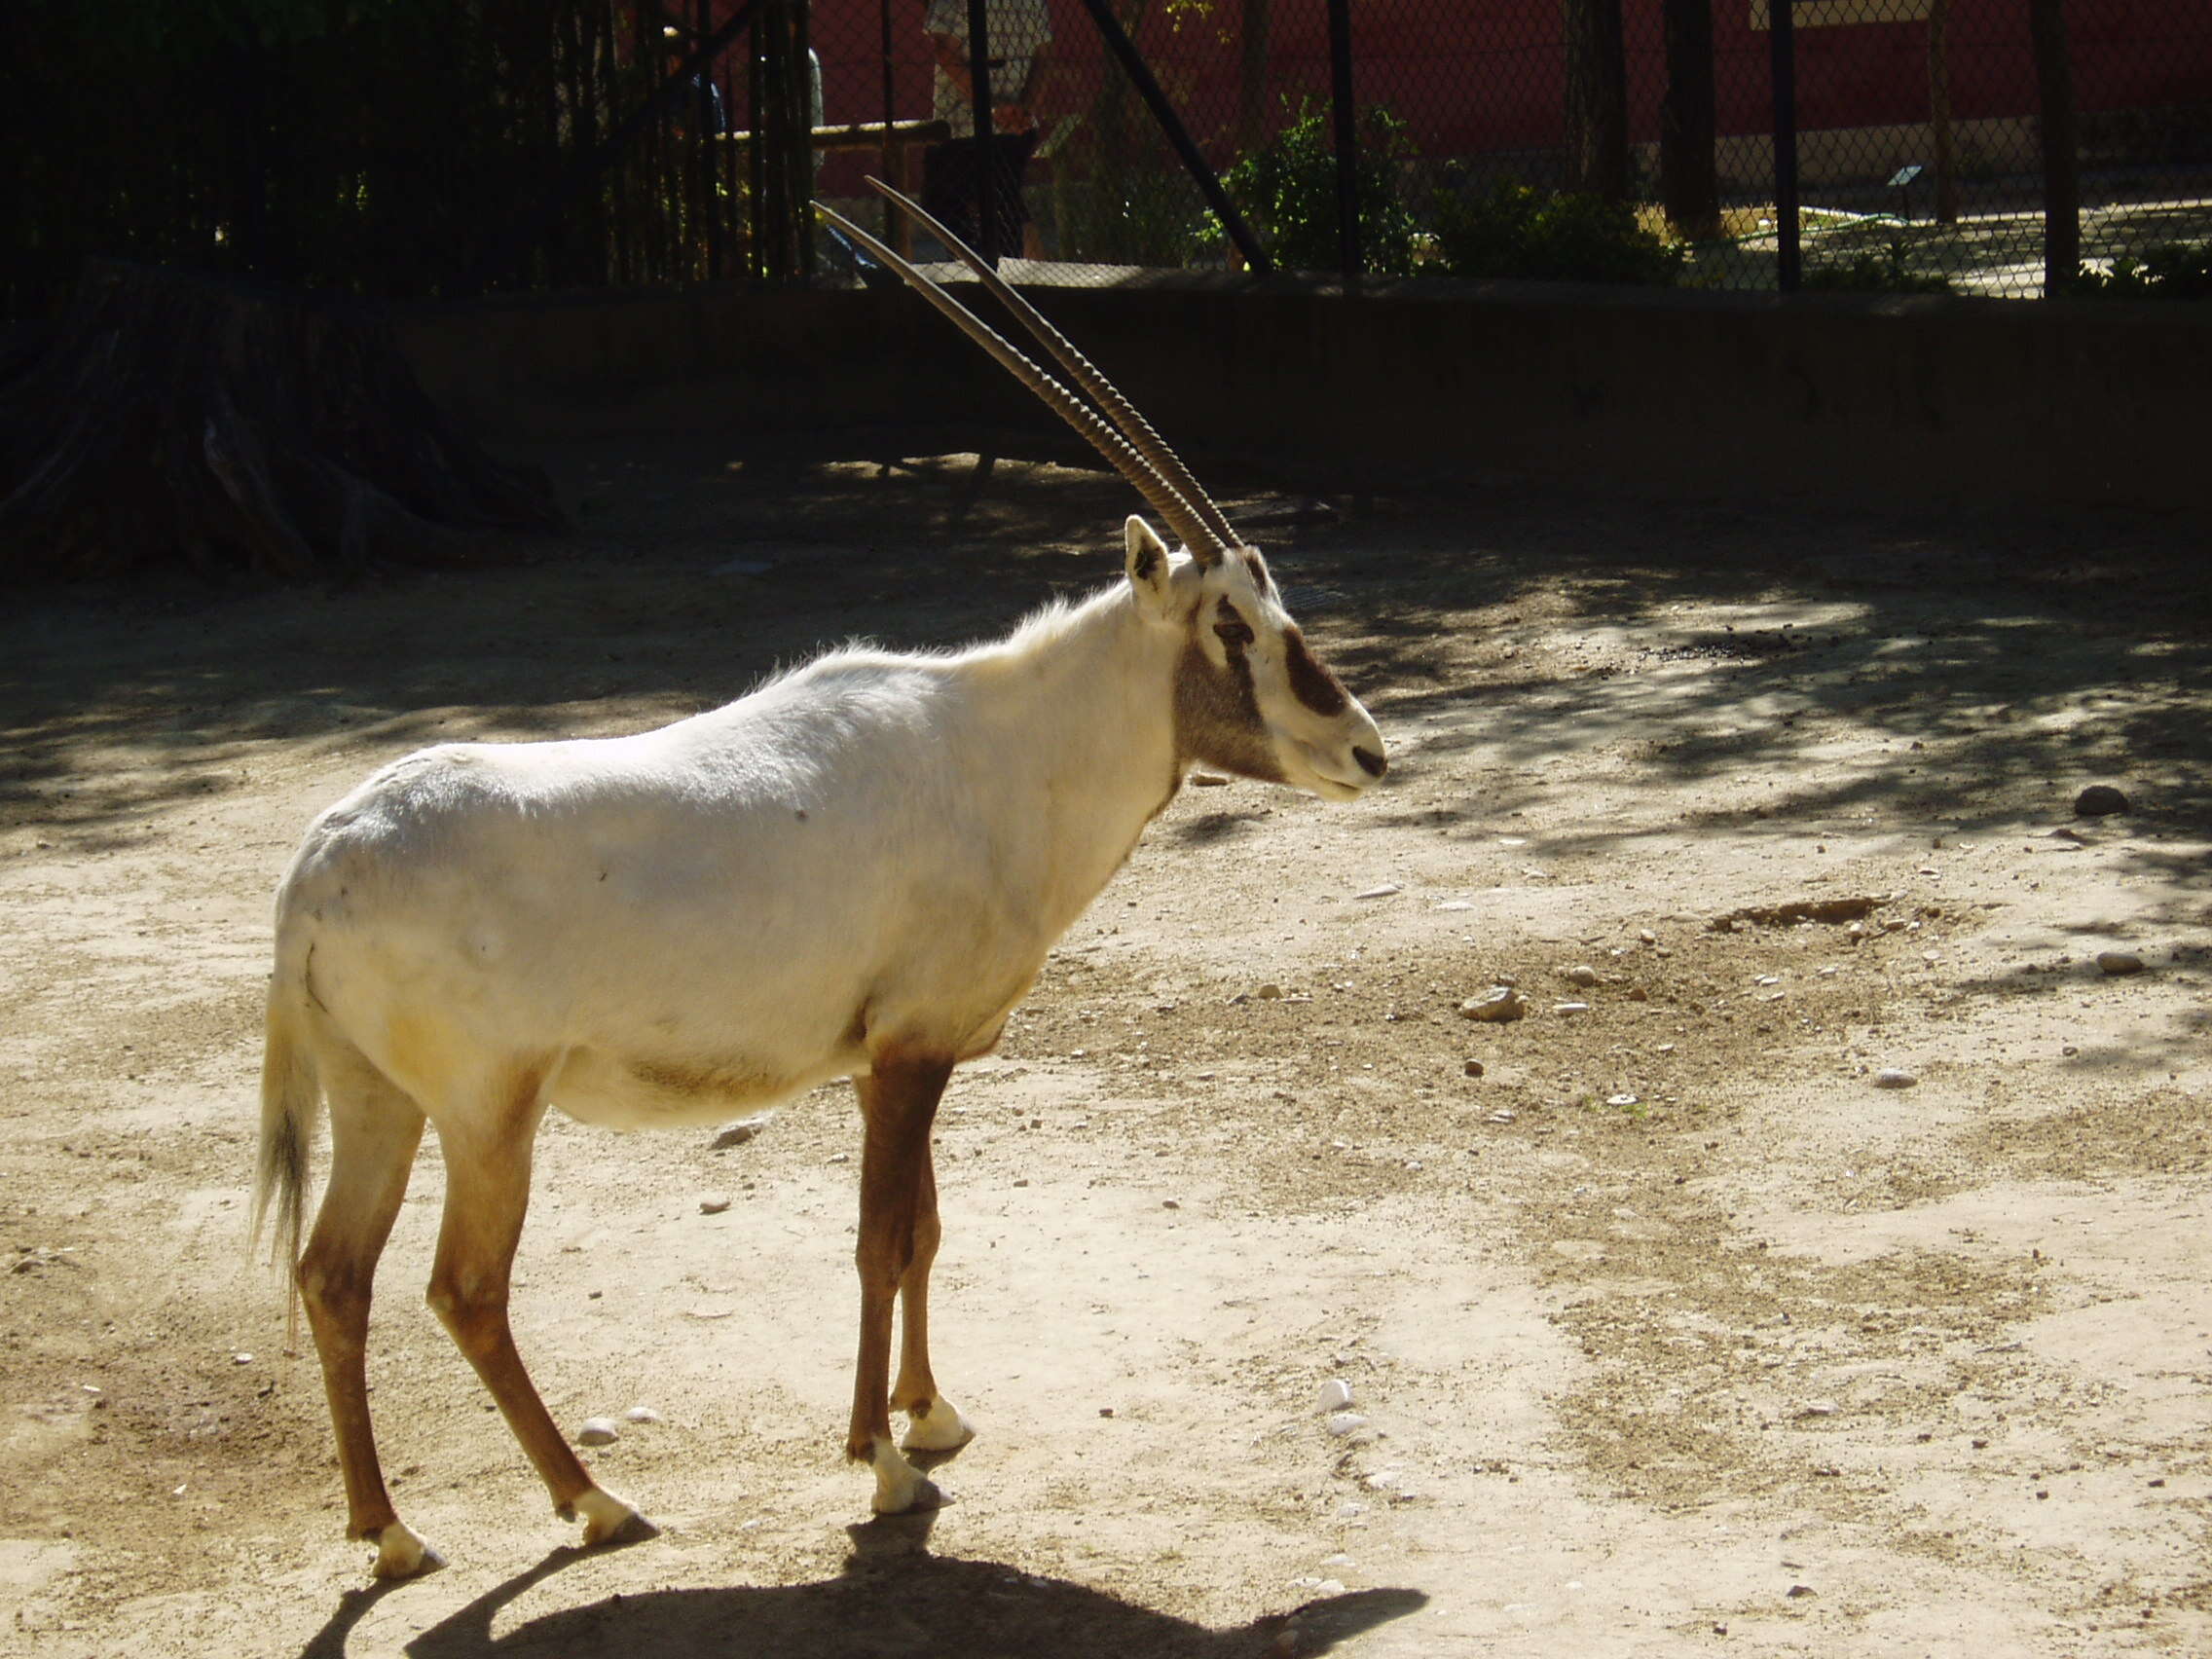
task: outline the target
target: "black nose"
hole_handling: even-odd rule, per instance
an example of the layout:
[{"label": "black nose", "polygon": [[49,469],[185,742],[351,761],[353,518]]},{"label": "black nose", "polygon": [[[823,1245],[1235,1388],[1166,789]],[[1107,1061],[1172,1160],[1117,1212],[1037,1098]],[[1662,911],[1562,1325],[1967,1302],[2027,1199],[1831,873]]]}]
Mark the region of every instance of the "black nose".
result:
[{"label": "black nose", "polygon": [[1352,752],[1353,758],[1370,777],[1381,778],[1386,769],[1386,761],[1383,756],[1371,752],[1362,747],[1355,747]]}]

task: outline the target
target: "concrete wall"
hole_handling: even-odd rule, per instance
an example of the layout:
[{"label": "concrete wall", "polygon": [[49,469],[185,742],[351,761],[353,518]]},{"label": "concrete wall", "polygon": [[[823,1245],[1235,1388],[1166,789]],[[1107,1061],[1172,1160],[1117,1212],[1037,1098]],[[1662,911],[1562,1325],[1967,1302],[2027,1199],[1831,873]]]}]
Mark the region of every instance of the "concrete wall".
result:
[{"label": "concrete wall", "polygon": [[[1849,295],[1781,297],[1517,284],[1384,284],[1354,298],[1313,281],[1161,277],[1111,288],[1051,286],[1031,293],[1188,454],[1252,462],[1286,484],[1533,477],[1679,493],[2200,508],[2212,451],[2212,307]],[[925,424],[940,417],[962,429],[1051,423],[1004,374],[908,294],[851,291],[754,295],[731,287],[667,295],[485,304],[419,312],[401,318],[401,339],[432,395],[484,430],[515,434]]]}]

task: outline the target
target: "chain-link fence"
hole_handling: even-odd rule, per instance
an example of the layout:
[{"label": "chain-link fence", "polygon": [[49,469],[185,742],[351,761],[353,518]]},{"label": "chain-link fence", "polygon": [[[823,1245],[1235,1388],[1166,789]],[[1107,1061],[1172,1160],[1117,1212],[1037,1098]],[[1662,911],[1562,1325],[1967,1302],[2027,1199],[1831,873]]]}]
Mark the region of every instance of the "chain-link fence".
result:
[{"label": "chain-link fence", "polygon": [[[1766,0],[389,0],[352,8],[270,0],[176,0],[119,22],[70,0],[20,0],[22,51],[0,55],[0,313],[36,316],[59,307],[85,255],[119,255],[394,298],[712,281],[852,281],[856,263],[807,213],[815,195],[881,227],[865,176],[879,173],[1062,280],[1107,281],[1131,269],[1284,269],[1401,276],[1573,278],[1755,289],[1784,285],[1794,253],[1803,283],[2032,296],[2084,265],[2117,291],[2212,289],[2212,7],[2160,0],[1791,0],[1784,55]],[[973,137],[973,14],[979,12],[994,137],[980,166]]]},{"label": "chain-link fence", "polygon": [[[1343,271],[1340,85],[1349,78],[1358,267],[1365,275],[1552,277],[1774,289],[1788,256],[1780,233],[1792,114],[1802,285],[2036,296],[2046,289],[2047,200],[2054,184],[2078,195],[2079,256],[2093,272],[2141,261],[2159,245],[2212,240],[2212,12],[2119,0],[2047,1],[2062,29],[2056,61],[2036,50],[2036,0],[1794,0],[1784,85],[1793,82],[1793,108],[1778,107],[1774,23],[1764,0],[1362,0],[1347,6],[1349,61],[1334,60],[1328,0],[981,0],[992,70],[999,253],[1056,261],[1062,279],[1111,280],[1129,268],[1236,269],[1247,262],[1107,37],[1124,30],[1184,131],[1279,268]],[[969,77],[969,0],[813,0],[809,27],[830,127],[894,126],[888,150],[849,132],[820,155],[816,188],[865,224],[884,223],[863,176],[877,172],[940,205],[971,206],[960,228],[977,232]],[[2046,178],[2046,138],[2067,139],[2074,178]],[[823,278],[853,272],[841,249],[824,248]]]}]

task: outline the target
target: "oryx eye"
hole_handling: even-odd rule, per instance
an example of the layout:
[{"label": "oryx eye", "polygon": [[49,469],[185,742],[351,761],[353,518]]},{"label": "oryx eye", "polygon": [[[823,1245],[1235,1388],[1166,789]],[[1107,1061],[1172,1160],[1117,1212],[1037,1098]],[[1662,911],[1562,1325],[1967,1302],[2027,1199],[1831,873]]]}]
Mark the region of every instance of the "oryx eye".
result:
[{"label": "oryx eye", "polygon": [[1249,645],[1256,639],[1253,629],[1241,619],[1233,617],[1218,622],[1214,626],[1215,635],[1226,644],[1235,645]]}]

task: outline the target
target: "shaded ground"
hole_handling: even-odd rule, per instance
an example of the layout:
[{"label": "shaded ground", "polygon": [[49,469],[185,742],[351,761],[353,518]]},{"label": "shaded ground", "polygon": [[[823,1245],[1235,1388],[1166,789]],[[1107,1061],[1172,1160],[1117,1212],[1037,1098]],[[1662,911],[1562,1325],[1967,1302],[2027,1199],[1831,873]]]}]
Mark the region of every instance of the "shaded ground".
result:
[{"label": "shaded ground", "polygon": [[[1388,786],[1343,809],[1242,784],[1187,790],[1058,954],[998,1054],[956,1080],[941,1127],[940,1373],[983,1432],[942,1474],[958,1500],[935,1518],[864,1526],[866,1481],[837,1459],[850,1353],[851,1107],[837,1090],[793,1102],[743,1146],[549,1125],[516,1288],[516,1327],[561,1421],[649,1403],[663,1416],[591,1456],[667,1530],[645,1545],[579,1556],[420,1298],[441,1181],[425,1158],[387,1256],[371,1373],[400,1505],[455,1561],[430,1580],[362,1594],[365,1552],[347,1544],[313,1358],[286,1356],[280,1299],[240,1254],[271,887],[306,820],[377,762],[434,738],[621,731],[687,713],[862,625],[895,645],[954,644],[1112,573],[1122,492],[1094,475],[1009,461],[967,525],[946,527],[961,461],[833,462],[697,447],[555,453],[585,536],[530,569],[319,595],[65,595],[0,625],[0,1653],[559,1654],[1440,1654],[2198,1652],[2212,1646],[2212,1112],[2207,1109],[2212,615],[2192,548],[2139,521],[1983,526],[1534,497],[1242,500],[1310,633],[1375,710],[1394,747]],[[1474,1026],[1455,1009],[1505,976],[1535,1005],[1518,1025]],[[1324,1381],[1347,1382],[1364,1423],[1334,1436],[1316,1403]],[[2122,786],[2134,811],[2075,821],[2078,788]],[[2110,978],[2091,958],[2117,946],[2147,972]]]}]

